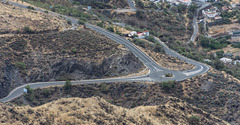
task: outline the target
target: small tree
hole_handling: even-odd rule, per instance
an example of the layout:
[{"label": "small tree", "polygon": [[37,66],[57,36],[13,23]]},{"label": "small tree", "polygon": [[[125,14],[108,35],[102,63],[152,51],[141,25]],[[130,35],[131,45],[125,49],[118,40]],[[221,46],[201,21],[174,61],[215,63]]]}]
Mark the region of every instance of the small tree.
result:
[{"label": "small tree", "polygon": [[85,21],[79,19],[78,22],[79,25],[84,25],[85,23]]},{"label": "small tree", "polygon": [[67,20],[67,23],[70,25],[72,25],[72,21],[71,20]]},{"label": "small tree", "polygon": [[199,125],[200,123],[200,118],[196,116],[190,116],[188,119],[190,125]]},{"label": "small tree", "polygon": [[113,27],[109,27],[106,29],[112,32],[114,32],[114,28]]},{"label": "small tree", "polygon": [[25,70],[26,68],[26,64],[23,62],[18,62],[15,64],[16,66],[17,67],[21,70]]},{"label": "small tree", "polygon": [[160,84],[161,88],[167,92],[169,92],[173,89],[175,88],[175,81],[165,81],[161,83]]},{"label": "small tree", "polygon": [[171,73],[167,73],[166,72],[165,77],[173,77],[173,74]]},{"label": "small tree", "polygon": [[28,6],[27,9],[35,10],[35,8],[34,7]]},{"label": "small tree", "polygon": [[98,24],[97,22],[97,26],[102,27],[104,26],[104,23],[103,22],[99,22]]},{"label": "small tree", "polygon": [[30,33],[34,33],[34,32],[30,27],[26,26],[25,26],[23,30],[25,31],[23,32],[30,34]]},{"label": "small tree", "polygon": [[67,80],[64,85],[63,87],[65,92],[66,93],[70,93],[70,92],[72,88],[72,84],[70,80]]},{"label": "small tree", "polygon": [[221,51],[216,51],[216,54],[218,58],[222,58],[224,53],[224,51],[220,50]]},{"label": "small tree", "polygon": [[28,84],[25,88],[25,90],[26,88],[28,93],[32,93],[33,91],[33,90]]}]

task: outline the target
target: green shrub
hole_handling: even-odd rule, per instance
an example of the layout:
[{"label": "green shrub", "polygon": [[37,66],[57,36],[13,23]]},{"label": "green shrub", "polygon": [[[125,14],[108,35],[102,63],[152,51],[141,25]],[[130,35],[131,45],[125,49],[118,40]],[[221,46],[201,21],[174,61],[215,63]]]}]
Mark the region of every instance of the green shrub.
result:
[{"label": "green shrub", "polygon": [[27,89],[27,93],[31,94],[33,91],[33,89],[28,85],[24,88]]},{"label": "green shrub", "polygon": [[172,77],[174,75],[171,73],[167,73],[166,72],[165,77]]},{"label": "green shrub", "polygon": [[145,41],[138,39],[133,39],[134,44],[135,44],[141,47],[146,48],[147,47],[147,43]]},{"label": "green shrub", "polygon": [[240,48],[240,44],[231,44],[231,47],[236,48]]},{"label": "green shrub", "polygon": [[76,54],[77,53],[77,49],[75,47],[73,50],[72,48],[72,52]]},{"label": "green shrub", "polygon": [[188,119],[190,125],[199,125],[200,123],[200,118],[197,116],[190,116]]},{"label": "green shrub", "polygon": [[147,41],[148,40],[151,42],[155,43],[156,41],[152,35],[151,35],[147,37]]},{"label": "green shrub", "polygon": [[155,42],[153,51],[159,53],[165,53],[165,51],[161,44],[160,43],[156,43]]},{"label": "green shrub", "polygon": [[67,23],[70,25],[72,25],[72,21],[71,20],[67,20]]},{"label": "green shrub", "polygon": [[161,87],[164,91],[169,92],[173,89],[175,88],[175,81],[165,81],[161,83],[160,84]]},{"label": "green shrub", "polygon": [[99,22],[98,24],[97,22],[97,26],[104,28],[103,27],[103,22]]},{"label": "green shrub", "polygon": [[216,51],[216,54],[218,58],[222,58],[224,53],[224,51],[220,50],[221,51]]},{"label": "green shrub", "polygon": [[70,80],[67,80],[64,85],[63,87],[64,89],[65,94],[66,93],[70,93],[72,88],[72,84]]},{"label": "green shrub", "polygon": [[109,92],[109,88],[108,88],[106,83],[102,83],[100,86],[102,92],[106,94],[107,93]]},{"label": "green shrub", "polygon": [[85,23],[85,21],[79,19],[78,22],[79,25],[84,25]]},{"label": "green shrub", "polygon": [[44,96],[44,97],[48,97],[50,94],[50,90],[48,89],[43,89],[42,92]]},{"label": "green shrub", "polygon": [[205,48],[209,48],[213,50],[217,49],[221,49],[225,47],[229,44],[231,43],[224,38],[219,38],[215,39],[206,37],[204,36],[200,36],[200,40],[199,41],[202,47]]},{"label": "green shrub", "polygon": [[107,27],[108,32],[109,31],[114,32],[114,28],[112,27]]},{"label": "green shrub", "polygon": [[35,10],[35,8],[34,7],[28,6],[27,9]]},{"label": "green shrub", "polygon": [[26,68],[26,64],[23,62],[18,62],[16,63],[16,67],[17,67],[21,70],[25,70]]},{"label": "green shrub", "polygon": [[25,31],[23,32],[30,34],[30,33],[34,33],[34,32],[30,27],[26,26],[25,26],[23,30]]},{"label": "green shrub", "polygon": [[219,70],[223,70],[224,68],[225,67],[223,62],[218,59],[216,59],[213,64],[215,68]]}]

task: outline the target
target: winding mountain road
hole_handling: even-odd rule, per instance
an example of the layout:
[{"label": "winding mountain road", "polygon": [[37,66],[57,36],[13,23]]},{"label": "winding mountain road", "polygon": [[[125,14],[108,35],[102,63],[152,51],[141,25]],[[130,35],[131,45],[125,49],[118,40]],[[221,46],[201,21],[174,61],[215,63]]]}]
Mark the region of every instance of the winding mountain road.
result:
[{"label": "winding mountain road", "polygon": [[198,26],[197,19],[199,11],[209,6],[211,4],[207,3],[203,3],[200,8],[199,7],[195,13],[195,15],[193,19],[193,26],[194,30],[192,35],[189,41],[189,43],[192,42],[194,43],[196,38],[199,31],[198,30]]},{"label": "winding mountain road", "polygon": [[[194,76],[206,73],[209,69],[210,68],[206,65],[195,61],[182,56],[169,48],[162,42],[157,38],[155,38],[163,47],[165,50],[166,54],[168,54],[174,57],[176,57],[189,63],[195,66],[195,68],[190,70],[184,71],[180,71],[170,70],[162,67],[157,64],[154,60],[139,49],[132,43],[124,38],[97,26],[88,23],[84,24],[89,28],[101,34],[102,34],[116,42],[123,45],[127,48],[138,58],[144,63],[144,65],[150,69],[150,73],[146,75],[133,77],[124,77],[114,78],[102,79],[88,80],[76,81],[72,81],[72,84],[89,84],[107,82],[118,82],[133,81],[154,82],[173,80],[180,81],[190,78]],[[32,88],[40,88],[44,87],[60,85],[64,85],[65,81],[58,81],[54,82],[47,82],[29,83],[18,87],[11,91],[7,97],[0,99],[0,102],[7,102],[23,94],[23,88],[28,85]],[[73,29],[77,28],[77,24],[78,20],[74,18],[63,15],[61,15],[62,16],[63,17],[68,20],[71,20],[73,25]],[[16,3],[9,1],[10,4],[20,7],[25,8],[27,8],[27,6]],[[163,76],[167,73],[172,73],[174,77],[167,78]],[[61,16],[60,15],[60,14],[49,12],[49,14],[51,14],[55,16]],[[38,8],[36,11],[40,11],[43,12],[44,10]]]}]

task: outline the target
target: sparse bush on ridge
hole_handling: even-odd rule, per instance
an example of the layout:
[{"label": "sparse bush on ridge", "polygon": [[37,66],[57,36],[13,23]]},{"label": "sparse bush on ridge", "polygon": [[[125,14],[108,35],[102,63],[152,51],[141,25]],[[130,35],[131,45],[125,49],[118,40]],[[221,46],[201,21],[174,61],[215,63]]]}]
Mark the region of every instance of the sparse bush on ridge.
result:
[{"label": "sparse bush on ridge", "polygon": [[25,26],[23,30],[25,31],[23,32],[30,34],[35,32],[30,28],[31,27],[26,26]]},{"label": "sparse bush on ridge", "polygon": [[175,88],[175,81],[165,81],[161,83],[159,83],[161,87],[164,91],[169,92],[173,89]]},{"label": "sparse bush on ridge", "polygon": [[65,94],[66,93],[70,93],[70,92],[72,88],[72,84],[70,80],[67,80],[64,85],[63,87],[64,89]]},{"label": "sparse bush on ridge", "polygon": [[199,125],[200,123],[200,118],[197,116],[190,116],[188,119],[190,125]]},{"label": "sparse bush on ridge", "polygon": [[34,7],[28,6],[27,9],[35,10],[35,8]]},{"label": "sparse bush on ridge", "polygon": [[17,67],[21,70],[25,70],[26,68],[26,64],[23,62],[18,62],[16,63],[16,67]]}]

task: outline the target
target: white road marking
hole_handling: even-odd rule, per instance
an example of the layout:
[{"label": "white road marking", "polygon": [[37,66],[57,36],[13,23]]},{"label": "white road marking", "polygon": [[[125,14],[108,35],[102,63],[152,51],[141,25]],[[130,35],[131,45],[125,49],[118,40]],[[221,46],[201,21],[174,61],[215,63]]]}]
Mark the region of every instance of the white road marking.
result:
[{"label": "white road marking", "polygon": [[202,65],[201,67],[200,65],[201,68],[198,70],[190,72],[184,73],[182,74],[185,74],[187,76],[194,75],[202,71],[203,69]]}]

